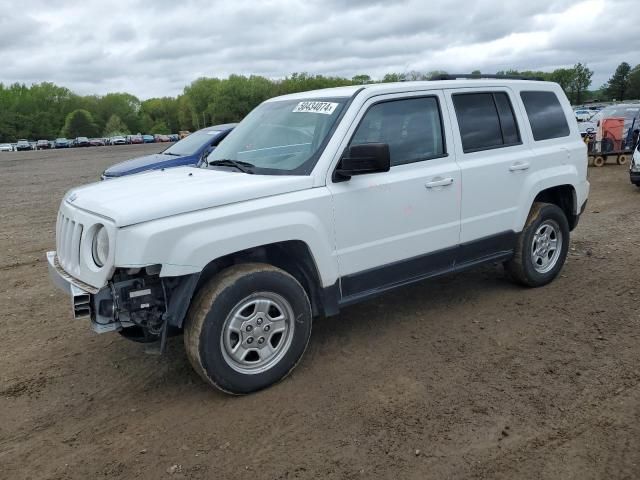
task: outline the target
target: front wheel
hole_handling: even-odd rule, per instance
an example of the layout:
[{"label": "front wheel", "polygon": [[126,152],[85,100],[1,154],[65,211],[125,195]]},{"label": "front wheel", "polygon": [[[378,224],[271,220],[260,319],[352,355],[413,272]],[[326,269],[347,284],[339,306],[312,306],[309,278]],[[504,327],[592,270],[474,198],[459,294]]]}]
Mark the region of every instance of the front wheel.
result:
[{"label": "front wheel", "polygon": [[548,284],[558,275],[564,264],[568,252],[570,231],[567,219],[563,210],[553,204],[537,202],[532,207],[523,231],[518,235],[514,257],[505,264],[506,269],[512,278],[519,283],[532,287],[538,287]]},{"label": "front wheel", "polygon": [[235,394],[246,394],[270,386],[283,378],[295,367],[305,350],[311,334],[312,315],[309,299],[304,289],[296,279],[286,272],[270,265],[253,263],[233,266],[223,271],[203,286],[196,296],[186,319],[184,339],[187,355],[193,367],[205,381],[225,392]]}]

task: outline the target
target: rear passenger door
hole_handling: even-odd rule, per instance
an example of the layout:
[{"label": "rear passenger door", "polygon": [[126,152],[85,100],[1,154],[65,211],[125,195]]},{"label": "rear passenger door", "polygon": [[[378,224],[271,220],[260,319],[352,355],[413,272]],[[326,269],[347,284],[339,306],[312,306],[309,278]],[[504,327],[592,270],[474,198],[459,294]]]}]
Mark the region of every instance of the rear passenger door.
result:
[{"label": "rear passenger door", "polygon": [[520,196],[527,177],[536,169],[531,160],[531,151],[522,139],[522,116],[513,92],[505,88],[486,88],[481,90],[458,89],[446,91],[446,96],[452,118],[457,162],[461,169],[462,183],[461,212],[461,246],[456,263],[462,264],[494,255],[512,249]]}]

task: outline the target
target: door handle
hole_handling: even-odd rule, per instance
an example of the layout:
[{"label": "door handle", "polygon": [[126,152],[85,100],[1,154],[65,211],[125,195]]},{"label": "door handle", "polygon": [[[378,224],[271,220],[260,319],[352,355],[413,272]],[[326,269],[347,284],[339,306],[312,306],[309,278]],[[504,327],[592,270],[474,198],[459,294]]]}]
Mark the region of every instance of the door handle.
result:
[{"label": "door handle", "polygon": [[516,162],[509,167],[509,170],[512,171],[528,170],[530,167],[530,163],[528,162]]},{"label": "door handle", "polygon": [[448,186],[454,183],[454,179],[450,177],[444,178],[438,177],[433,180],[425,184],[426,188],[430,189],[431,188],[447,186]]}]

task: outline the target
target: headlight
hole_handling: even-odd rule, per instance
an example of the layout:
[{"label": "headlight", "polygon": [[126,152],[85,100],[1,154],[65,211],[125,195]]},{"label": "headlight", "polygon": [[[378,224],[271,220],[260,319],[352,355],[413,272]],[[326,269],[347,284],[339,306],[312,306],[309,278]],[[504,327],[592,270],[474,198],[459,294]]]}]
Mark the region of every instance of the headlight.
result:
[{"label": "headlight", "polygon": [[95,234],[93,238],[92,249],[93,260],[98,267],[102,267],[106,262],[108,258],[109,252],[109,239],[106,228],[101,225],[97,229]]}]

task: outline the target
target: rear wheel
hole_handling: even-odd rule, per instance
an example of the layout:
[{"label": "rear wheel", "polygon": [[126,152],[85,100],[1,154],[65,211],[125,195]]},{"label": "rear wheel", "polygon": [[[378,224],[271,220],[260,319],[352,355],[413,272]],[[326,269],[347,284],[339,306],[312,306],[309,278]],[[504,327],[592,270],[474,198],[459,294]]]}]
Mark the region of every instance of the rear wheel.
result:
[{"label": "rear wheel", "polygon": [[505,264],[506,269],[514,280],[526,286],[535,287],[546,285],[556,277],[562,268],[566,259],[569,243],[569,227],[567,219],[563,211],[557,206],[552,204],[537,202],[532,207],[524,229],[518,236],[514,257]]},{"label": "rear wheel", "polygon": [[601,167],[603,166],[605,162],[605,158],[602,156],[596,156],[593,160],[593,165],[596,167]]},{"label": "rear wheel", "polygon": [[626,155],[619,155],[617,158],[617,164],[620,165],[625,165],[628,161],[628,159]]},{"label": "rear wheel", "polygon": [[312,317],[309,299],[304,289],[296,279],[284,271],[266,264],[243,264],[231,267],[217,275],[199,291],[190,309],[186,320],[184,341],[188,357],[192,365],[205,381],[219,389],[231,394],[246,394],[269,386],[285,377],[295,366],[304,352],[310,338]]}]

